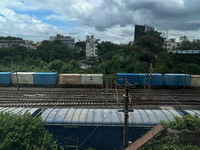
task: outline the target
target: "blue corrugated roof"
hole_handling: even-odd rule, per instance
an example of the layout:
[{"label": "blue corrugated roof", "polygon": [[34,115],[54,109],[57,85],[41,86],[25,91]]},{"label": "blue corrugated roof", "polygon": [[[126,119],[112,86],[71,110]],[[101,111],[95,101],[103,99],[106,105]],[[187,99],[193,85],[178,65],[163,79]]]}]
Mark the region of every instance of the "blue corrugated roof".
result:
[{"label": "blue corrugated roof", "polygon": [[[100,125],[107,126],[105,125],[122,126],[124,123],[124,113],[120,111],[119,113],[117,109],[75,109],[71,108],[67,109],[55,109],[49,108],[44,111],[41,115],[44,120],[46,120],[46,124],[50,124],[77,125]],[[153,126],[159,123],[160,120],[171,121],[174,119],[174,116],[181,116],[183,115],[179,112],[175,110],[151,110],[137,109],[133,111],[135,112],[129,112],[129,124],[130,126],[141,125],[146,125]],[[192,111],[186,111],[191,114],[193,114],[192,115],[196,113],[200,116],[200,111],[198,110],[194,110]]]},{"label": "blue corrugated roof", "polygon": [[1,107],[0,110],[0,112],[9,112],[15,114],[24,114],[26,112],[30,113],[32,116],[36,116],[41,110],[40,108],[24,108],[10,107]]}]

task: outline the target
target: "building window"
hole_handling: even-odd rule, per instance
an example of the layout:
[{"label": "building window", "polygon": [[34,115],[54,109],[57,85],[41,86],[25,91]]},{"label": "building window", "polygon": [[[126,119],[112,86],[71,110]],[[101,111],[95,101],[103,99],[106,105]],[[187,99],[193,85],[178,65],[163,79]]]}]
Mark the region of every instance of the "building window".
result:
[{"label": "building window", "polygon": [[167,45],[170,46],[170,44]]}]

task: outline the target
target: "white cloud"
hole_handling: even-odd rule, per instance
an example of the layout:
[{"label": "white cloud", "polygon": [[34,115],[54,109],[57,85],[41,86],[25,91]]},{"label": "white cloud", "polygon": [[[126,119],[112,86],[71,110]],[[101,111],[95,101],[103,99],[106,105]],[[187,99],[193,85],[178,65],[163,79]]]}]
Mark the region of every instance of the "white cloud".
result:
[{"label": "white cloud", "polygon": [[4,17],[0,16],[0,22],[6,22],[6,19]]},{"label": "white cloud", "polygon": [[[78,39],[85,40],[85,36],[88,34],[92,34],[96,37],[104,41],[111,41],[117,43],[127,43],[131,40],[133,40],[134,35],[134,24],[147,24],[164,29],[169,29],[169,38],[174,36],[179,37],[186,32],[191,34],[199,32],[199,27],[200,23],[199,19],[200,11],[198,7],[200,4],[200,0],[141,0],[133,0],[129,1],[119,0],[57,0],[59,1],[51,0],[1,0],[0,3],[0,31],[1,35],[21,36],[31,39],[35,41],[48,39],[49,37],[59,33],[65,35],[71,35]],[[71,26],[68,24],[70,20],[76,21],[76,26],[69,29],[64,27],[65,24]],[[59,26],[59,22],[63,22],[63,24]],[[49,22],[54,21],[54,24]],[[196,36],[199,34],[193,34]]]}]

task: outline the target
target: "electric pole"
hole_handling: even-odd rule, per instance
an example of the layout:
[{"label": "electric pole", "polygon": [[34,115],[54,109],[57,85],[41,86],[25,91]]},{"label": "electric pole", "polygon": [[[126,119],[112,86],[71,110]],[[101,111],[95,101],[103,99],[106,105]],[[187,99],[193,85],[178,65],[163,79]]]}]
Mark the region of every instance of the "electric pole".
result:
[{"label": "electric pole", "polygon": [[16,75],[17,85],[17,89],[19,92],[19,87],[18,78],[17,69],[17,65],[15,61],[15,67]]},{"label": "electric pole", "polygon": [[129,117],[128,113],[129,109],[128,111],[128,107],[129,95],[128,97],[129,93],[128,95],[129,91],[129,88],[126,82],[125,89],[125,98],[124,113],[124,137],[123,144],[124,150],[128,145],[128,126],[127,128],[128,124],[128,117]]},{"label": "electric pole", "polygon": [[152,78],[151,77],[153,68],[152,67],[152,63],[150,63],[150,69],[149,67],[150,71],[149,82],[148,92],[149,91],[150,93],[151,83]]},{"label": "electric pole", "polygon": [[108,106],[108,78],[106,76],[106,109]]},{"label": "electric pole", "polygon": [[183,91],[185,91],[186,78],[187,70],[188,63],[187,65],[186,63],[186,69],[185,73],[184,82]]},{"label": "electric pole", "polygon": [[127,113],[132,112],[133,112],[133,110],[129,110],[128,106],[129,104],[129,86],[127,82],[126,81],[125,88],[125,94],[124,99],[125,101],[124,106],[124,110],[119,110],[119,112],[124,112],[124,122],[123,137],[123,148],[126,149],[124,148],[128,147],[128,122],[129,114]]}]

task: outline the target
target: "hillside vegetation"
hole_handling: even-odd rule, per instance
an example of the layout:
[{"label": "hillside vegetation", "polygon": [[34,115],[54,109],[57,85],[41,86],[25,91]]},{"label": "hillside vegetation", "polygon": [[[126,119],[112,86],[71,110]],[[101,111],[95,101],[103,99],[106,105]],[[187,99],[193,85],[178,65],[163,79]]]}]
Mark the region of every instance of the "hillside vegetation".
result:
[{"label": "hillside vegetation", "polygon": [[[88,64],[92,66],[84,70],[80,68],[79,60],[86,59],[85,54],[85,42],[77,42],[75,48],[69,48],[60,41],[43,41],[41,45],[35,50],[29,49],[22,47],[4,48],[0,49],[0,71],[12,71],[12,66],[11,64],[12,60],[17,63],[17,70],[20,71],[50,72],[67,73],[102,73],[108,75],[114,75],[119,72],[130,73],[141,73],[148,72],[149,64],[152,63],[153,65],[153,72],[164,73],[185,73],[186,68],[186,64],[188,64],[187,74],[200,74],[200,59],[198,55],[193,58],[190,56],[180,56],[176,54],[168,54],[166,49],[162,47],[164,40],[157,31],[148,31],[141,34],[135,41],[133,45],[129,44],[125,45],[120,45],[109,42],[102,42],[98,44],[98,59],[89,59]],[[195,40],[191,42],[185,37],[182,37],[182,41],[178,48],[179,49],[200,49],[200,42]]]}]

